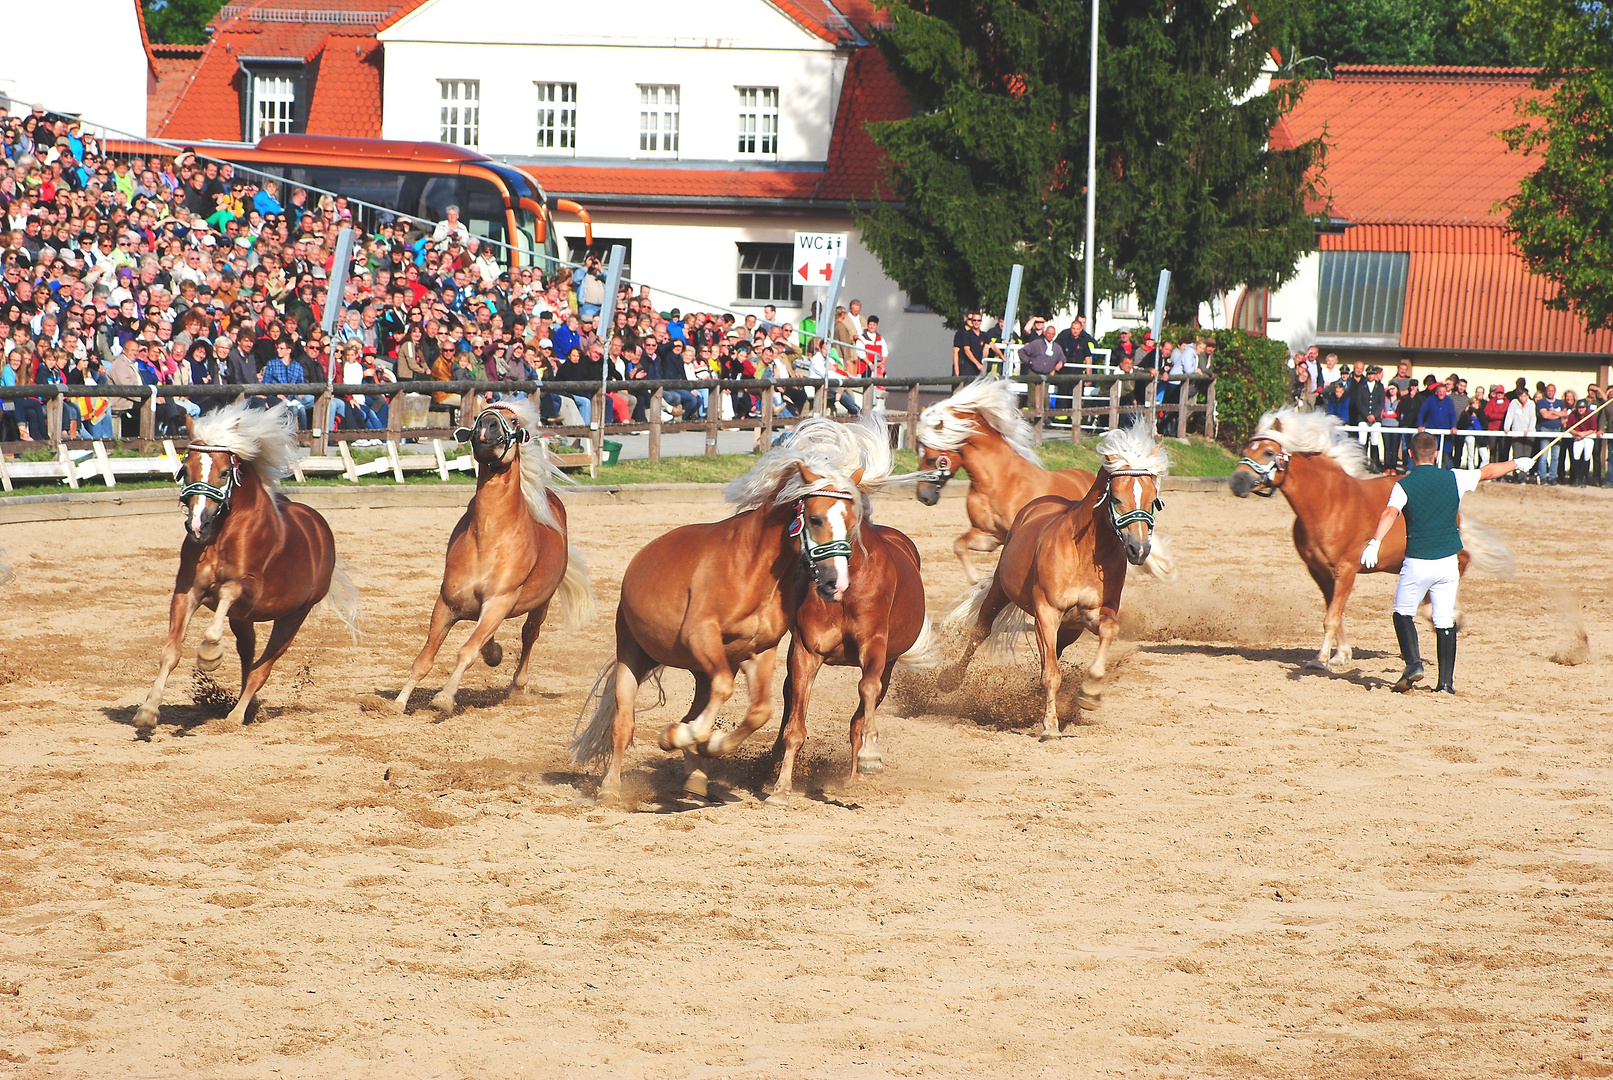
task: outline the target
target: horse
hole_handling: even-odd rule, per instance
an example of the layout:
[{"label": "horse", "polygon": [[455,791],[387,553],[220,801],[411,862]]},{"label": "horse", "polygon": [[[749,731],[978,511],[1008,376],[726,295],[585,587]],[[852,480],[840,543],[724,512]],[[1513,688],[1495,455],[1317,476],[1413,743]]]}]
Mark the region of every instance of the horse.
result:
[{"label": "horse", "polygon": [[491,668],[500,665],[504,650],[493,638],[503,621],[525,614],[519,659],[514,671],[511,692],[526,690],[531,653],[552,601],[556,604],[563,629],[578,630],[596,617],[595,604],[584,561],[569,544],[565,507],[548,487],[549,465],[541,445],[531,440],[542,424],[537,410],[527,399],[509,399],[486,405],[455,438],[470,445],[477,464],[477,490],[449,537],[442,582],[432,613],[427,638],[394,704],[397,711],[405,711],[410,694],[431,669],[450,628],[459,621],[474,620],[476,625],[459,653],[453,673],[430,704],[444,716],[452,714],[461,678],[478,653]]},{"label": "horse", "polygon": [[1098,447],[1103,463],[1092,490],[1097,496],[1074,501],[1051,495],[1031,501],[1017,515],[993,578],[978,584],[955,608],[948,621],[969,624],[969,634],[964,654],[940,681],[943,690],[956,689],[979,646],[991,636],[1008,632],[1014,622],[1014,607],[1032,616],[1041,663],[1045,702],[1041,740],[1060,737],[1056,698],[1062,679],[1058,658],[1087,629],[1098,635],[1098,648],[1076,701],[1081,708],[1096,709],[1101,702],[1108,652],[1119,630],[1118,613],[1128,565],[1147,566],[1156,577],[1170,573],[1169,562],[1150,561],[1156,515],[1164,508],[1158,489],[1170,462],[1154,433],[1141,425],[1109,431]]},{"label": "horse", "polygon": [[[664,751],[683,750],[688,770],[683,789],[693,797],[708,798],[708,781],[699,756],[733,753],[744,738],[769,721],[777,651],[795,607],[796,571],[803,547],[791,530],[806,497],[821,490],[860,494],[861,462],[847,452],[841,425],[824,416],[806,419],[743,476],[731,482],[725,492],[738,511],[722,521],[681,526],[650,542],[634,556],[623,574],[616,623],[616,659],[600,673],[591,697],[596,706],[591,722],[572,740],[572,759],[578,765],[609,762],[599,792],[605,801],[619,798],[621,762],[635,729],[634,705],[639,685],[662,667],[682,668],[695,674],[695,696],[685,716],[662,731],[658,743]],[[714,734],[718,711],[733,693],[736,671],[745,673],[751,700],[745,719],[735,733]],[[841,501],[852,512],[848,530],[858,528],[862,512],[860,497]],[[842,555],[832,555],[838,578]]]},{"label": "horse", "polygon": [[[278,490],[278,482],[290,473],[298,454],[293,416],[284,404],[263,411],[238,402],[194,420],[185,457],[176,477],[186,517],[186,533],[170,606],[169,631],[156,680],[134,718],[137,737],[148,740],[157,722],[166,682],[179,661],[186,628],[199,606],[214,610],[197,654],[197,668],[204,673],[217,669],[223,658],[222,638],[226,619],[234,635],[242,669],[242,692],[226,720],[243,724],[254,700],[311,610],[324,600],[355,635],[360,612],[357,591],[337,556],[330,526],[316,510],[287,500]],[[262,655],[254,661],[257,622],[274,623]]]},{"label": "horse", "polygon": [[[1295,513],[1293,536],[1296,549],[1322,593],[1325,606],[1322,643],[1316,657],[1306,665],[1337,671],[1349,667],[1354,657],[1344,627],[1344,611],[1359,573],[1399,573],[1405,550],[1405,521],[1398,517],[1382,544],[1377,565],[1369,571],[1360,566],[1360,553],[1373,534],[1396,477],[1369,475],[1364,448],[1355,440],[1341,437],[1339,419],[1329,414],[1286,408],[1264,414],[1230,478],[1232,494],[1242,498],[1254,493],[1268,498],[1280,491]],[[1461,522],[1464,550],[1458,554],[1459,572],[1465,575],[1470,563],[1494,573],[1509,574],[1513,557],[1497,537],[1472,521]]]},{"label": "horse", "polygon": [[944,486],[960,468],[968,472],[971,486],[965,503],[971,527],[953,543],[969,583],[973,584],[984,576],[970,558],[970,552],[989,553],[1002,545],[1018,512],[1031,500],[1053,494],[1076,502],[1085,496],[1094,482],[1094,474],[1083,469],[1047,470],[1042,466],[1034,448],[1035,432],[1019,410],[1017,394],[1007,379],[985,375],[959,388],[952,396],[923,410],[918,423],[919,457],[917,497],[922,504],[936,506]]}]

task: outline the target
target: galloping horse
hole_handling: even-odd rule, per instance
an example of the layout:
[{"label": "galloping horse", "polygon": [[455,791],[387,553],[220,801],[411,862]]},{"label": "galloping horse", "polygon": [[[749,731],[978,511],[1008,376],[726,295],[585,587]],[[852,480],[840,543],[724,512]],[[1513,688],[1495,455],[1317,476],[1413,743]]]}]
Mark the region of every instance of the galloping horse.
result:
[{"label": "galloping horse", "polygon": [[[1351,664],[1354,653],[1345,633],[1344,612],[1358,573],[1398,573],[1405,554],[1405,525],[1399,517],[1383,541],[1377,565],[1369,571],[1360,566],[1360,555],[1387,503],[1395,476],[1369,477],[1364,449],[1356,440],[1341,437],[1338,418],[1325,413],[1285,409],[1264,414],[1230,479],[1231,491],[1241,499],[1253,492],[1268,497],[1280,490],[1294,511],[1293,542],[1325,599],[1324,634],[1319,652],[1310,665],[1340,671]],[[1493,573],[1508,573],[1513,558],[1504,545],[1473,522],[1462,522],[1464,549],[1457,558],[1463,575],[1471,563]]]},{"label": "galloping horse", "polygon": [[[297,452],[294,422],[286,405],[259,411],[239,402],[197,419],[180,473],[180,501],[186,510],[186,533],[170,608],[169,633],[153,688],[135,715],[136,736],[147,739],[156,725],[166,682],[180,658],[185,631],[198,606],[215,610],[197,654],[197,668],[205,673],[217,669],[223,658],[222,639],[226,618],[234,635],[242,669],[242,692],[227,720],[243,724],[253,700],[313,607],[325,599],[350,630],[356,626],[359,608],[357,591],[337,559],[331,529],[319,512],[288,500],[276,490],[279,480],[290,474]],[[262,655],[254,662],[256,622],[274,622]]]},{"label": "galloping horse", "polygon": [[1156,576],[1170,573],[1169,560],[1149,562],[1156,513],[1163,509],[1158,483],[1168,468],[1168,457],[1151,431],[1141,426],[1111,430],[1098,445],[1103,464],[1093,488],[1096,497],[1072,501],[1054,496],[1033,500],[1016,517],[995,574],[962,600],[948,621],[970,622],[969,640],[961,660],[943,677],[943,689],[956,688],[981,642],[1009,628],[1010,603],[1033,617],[1046,698],[1041,739],[1059,737],[1056,696],[1062,682],[1059,655],[1087,629],[1097,634],[1099,647],[1077,698],[1080,708],[1095,709],[1100,704],[1108,651],[1119,630],[1118,613],[1128,565],[1147,565]]},{"label": "galloping horse", "polygon": [[970,552],[990,553],[1002,545],[1017,514],[1031,500],[1051,494],[1078,501],[1090,490],[1095,476],[1082,469],[1050,471],[1041,465],[1034,448],[1035,432],[1020,412],[1017,394],[1008,380],[986,375],[960,388],[951,397],[925,408],[918,423],[919,475],[917,498],[931,507],[938,502],[942,488],[960,468],[968,471],[970,484],[966,507],[971,527],[955,541],[954,548],[971,585],[983,577],[970,558]]},{"label": "galloping horse", "polygon": [[663,730],[658,743],[663,750],[684,749],[689,770],[684,790],[699,797],[707,796],[707,777],[696,755],[733,752],[743,736],[713,734],[718,712],[733,692],[736,670],[745,673],[752,702],[740,730],[749,735],[769,720],[777,650],[796,605],[796,566],[803,556],[792,531],[803,498],[826,489],[860,497],[840,500],[852,514],[846,528],[855,530],[861,518],[861,462],[847,453],[840,425],[826,418],[808,418],[745,475],[729,484],[726,494],[740,509],[724,521],[679,527],[649,543],[632,559],[623,576],[616,622],[616,662],[600,673],[602,689],[592,721],[572,742],[573,761],[583,765],[609,760],[599,793],[608,800],[619,796],[621,763],[635,728],[634,704],[639,686],[658,667],[677,667],[695,675],[695,696],[684,718]]},{"label": "galloping horse", "polygon": [[526,614],[520,656],[513,675],[512,691],[527,687],[529,658],[552,600],[556,602],[563,629],[577,630],[595,617],[595,604],[584,564],[568,542],[566,512],[559,498],[547,487],[549,468],[543,448],[530,440],[542,426],[537,410],[523,398],[492,403],[476,414],[471,427],[458,429],[455,437],[469,442],[478,466],[477,490],[448,541],[443,580],[432,613],[427,639],[394,705],[402,711],[416,685],[429,673],[450,628],[459,621],[475,619],[476,625],[459,653],[452,675],[430,704],[445,715],[452,713],[462,676],[479,652],[489,666],[498,667],[504,652],[493,637],[504,620]]},{"label": "galloping horse", "polygon": [[[790,624],[792,634],[785,687],[786,716],[779,735],[780,771],[769,803],[787,804],[792,795],[793,765],[805,738],[808,700],[821,665],[860,667],[859,704],[850,722],[852,776],[875,774],[884,768],[878,745],[877,709],[886,696],[895,666],[924,667],[935,664],[936,643],[927,614],[918,549],[903,532],[871,522],[865,493],[875,490],[889,477],[893,460],[883,416],[871,413],[861,423],[838,427],[862,462],[850,489],[815,489],[799,501],[793,532],[799,537],[801,557],[796,570],[796,604]],[[708,754],[729,753],[751,733],[742,727],[731,733],[716,732],[705,746]],[[821,478],[802,465],[803,478],[812,486]],[[862,525],[849,503],[862,501]]]}]

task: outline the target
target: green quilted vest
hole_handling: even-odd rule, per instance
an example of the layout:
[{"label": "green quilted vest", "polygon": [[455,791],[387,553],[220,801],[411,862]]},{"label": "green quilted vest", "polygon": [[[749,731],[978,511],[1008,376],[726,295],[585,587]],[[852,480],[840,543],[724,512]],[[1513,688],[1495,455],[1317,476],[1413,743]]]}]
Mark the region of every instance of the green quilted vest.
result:
[{"label": "green quilted vest", "polygon": [[1402,512],[1405,519],[1407,536],[1406,557],[1427,560],[1438,559],[1457,554],[1463,547],[1457,521],[1460,500],[1455,473],[1431,464],[1417,466],[1398,482],[1407,495],[1407,503]]}]

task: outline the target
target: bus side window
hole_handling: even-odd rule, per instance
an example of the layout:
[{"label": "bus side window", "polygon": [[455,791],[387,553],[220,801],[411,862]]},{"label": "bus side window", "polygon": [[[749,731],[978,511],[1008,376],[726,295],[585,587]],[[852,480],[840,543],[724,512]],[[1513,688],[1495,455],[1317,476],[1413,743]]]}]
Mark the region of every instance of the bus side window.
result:
[{"label": "bus side window", "polygon": [[448,205],[460,205],[463,219],[470,216],[465,205],[463,179],[455,176],[434,176],[427,179],[421,191],[418,210],[415,216],[425,222],[436,223],[445,220]]},{"label": "bus side window", "polygon": [[[473,234],[504,244],[508,244],[504,197],[497,187],[487,181],[477,177],[468,177],[468,206],[463,207],[463,215],[467,220],[467,226]],[[507,261],[505,253],[501,250],[494,256],[502,261]]]}]

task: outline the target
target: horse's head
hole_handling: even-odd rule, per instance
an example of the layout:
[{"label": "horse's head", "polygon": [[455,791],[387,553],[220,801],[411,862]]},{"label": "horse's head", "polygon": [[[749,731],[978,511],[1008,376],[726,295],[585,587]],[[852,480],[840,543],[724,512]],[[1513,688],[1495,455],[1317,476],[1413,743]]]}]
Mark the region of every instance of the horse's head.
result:
[{"label": "horse's head", "polygon": [[476,461],[488,464],[512,464],[519,454],[519,446],[529,441],[533,434],[521,425],[512,411],[495,404],[484,409],[473,419],[471,427],[455,429],[455,437],[457,441],[470,443]]},{"label": "horse's head", "polygon": [[1105,469],[1109,478],[1104,501],[1108,506],[1111,524],[1124,547],[1128,561],[1134,565],[1143,565],[1150,553],[1156,515],[1164,506],[1159,494],[1160,479],[1155,473],[1139,469],[1126,469],[1106,463]]},{"label": "horse's head", "polygon": [[236,455],[228,449],[191,443],[176,478],[180,484],[179,500],[185,514],[187,535],[199,544],[206,545],[214,539],[224,516],[229,509],[234,491],[241,481],[240,466]]},{"label": "horse's head", "polygon": [[[851,491],[819,489],[797,500],[796,518],[790,532],[799,537],[802,560],[812,575],[819,595],[828,600],[841,601],[849,584],[849,559],[853,535],[857,529],[862,497],[857,488],[864,474],[863,468],[851,474]],[[809,484],[816,484],[822,479],[803,464],[799,467],[803,479]]]},{"label": "horse's head", "polygon": [[937,505],[942,489],[954,474],[959,465],[959,451],[936,450],[920,441],[918,454],[919,460],[918,479],[916,493],[920,502],[930,506]]},{"label": "horse's head", "polygon": [[1289,455],[1277,441],[1269,435],[1256,434],[1244,448],[1243,455],[1231,475],[1230,488],[1235,496],[1242,498],[1254,492],[1268,498],[1274,494],[1286,478]]}]

